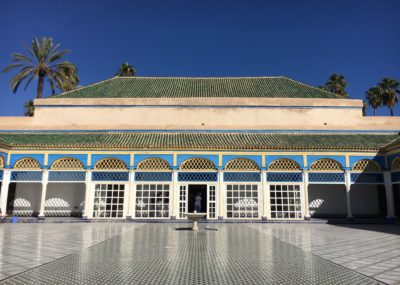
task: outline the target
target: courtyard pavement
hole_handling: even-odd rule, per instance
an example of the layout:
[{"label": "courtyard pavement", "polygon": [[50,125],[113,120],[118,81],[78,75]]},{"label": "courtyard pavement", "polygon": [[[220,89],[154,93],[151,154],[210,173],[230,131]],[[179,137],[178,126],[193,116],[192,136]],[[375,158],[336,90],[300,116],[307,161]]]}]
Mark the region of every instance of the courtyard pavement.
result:
[{"label": "courtyard pavement", "polygon": [[400,284],[400,226],[376,225],[365,225],[339,226],[318,224],[200,224],[200,232],[187,231],[188,224],[126,223],[46,223],[44,224],[0,224],[0,284],[216,284],[380,284],[385,283]]}]

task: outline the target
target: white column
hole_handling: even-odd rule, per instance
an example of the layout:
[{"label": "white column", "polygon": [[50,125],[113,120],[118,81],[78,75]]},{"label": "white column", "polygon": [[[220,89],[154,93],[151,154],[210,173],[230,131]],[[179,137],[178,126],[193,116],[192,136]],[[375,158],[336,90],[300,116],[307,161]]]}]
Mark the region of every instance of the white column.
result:
[{"label": "white column", "polygon": [[127,192],[129,193],[126,198],[127,200],[128,198],[128,207],[126,219],[133,219],[135,216],[135,211],[136,191],[136,187],[134,177],[135,172],[132,170],[130,170],[129,175],[129,181],[128,190]]},{"label": "white column", "polygon": [[0,195],[0,209],[2,217],[6,216],[7,207],[7,203],[9,187],[11,178],[11,170],[9,169],[4,169],[3,172],[3,177]]},{"label": "white column", "polygon": [[271,219],[270,202],[270,193],[269,188],[267,183],[266,170],[261,170],[261,184],[262,182],[261,189],[261,194],[262,196],[260,197],[263,202],[262,205],[262,219]]},{"label": "white column", "polygon": [[392,219],[392,218],[396,218],[395,216],[395,212],[393,194],[393,190],[391,178],[391,172],[389,171],[384,171],[383,173],[384,177],[384,181],[386,193],[387,209],[387,218]]},{"label": "white column", "polygon": [[178,170],[174,168],[172,172],[172,188],[170,192],[171,197],[170,198],[172,203],[171,204],[171,215],[170,213],[171,219],[178,219],[179,217],[179,199],[180,191],[178,183]]},{"label": "white column", "polygon": [[347,209],[347,218],[349,219],[353,219],[351,204],[351,175],[350,171],[346,169],[345,172],[345,179],[346,191]]},{"label": "white column", "polygon": [[93,202],[94,196],[93,198],[92,192],[94,192],[94,189],[92,189],[92,172],[91,170],[87,170],[86,172],[85,187],[86,185],[85,192],[85,203],[84,207],[83,216],[82,214],[83,219],[89,219],[93,217]]},{"label": "white column", "polygon": [[47,190],[48,183],[49,171],[47,170],[43,170],[42,179],[42,187],[40,204],[40,208],[38,218],[40,219],[44,219],[45,217],[45,212],[44,214],[45,206],[45,202]]},{"label": "white column", "polygon": [[303,169],[302,173],[303,183],[303,190],[304,208],[304,216],[306,220],[310,219],[309,202],[308,192],[309,188],[308,171],[309,170]]},{"label": "white column", "polygon": [[217,203],[218,219],[221,220],[225,218],[226,216],[226,209],[225,205],[226,205],[223,180],[223,170],[218,169],[218,183],[217,194],[218,192],[217,199]]}]

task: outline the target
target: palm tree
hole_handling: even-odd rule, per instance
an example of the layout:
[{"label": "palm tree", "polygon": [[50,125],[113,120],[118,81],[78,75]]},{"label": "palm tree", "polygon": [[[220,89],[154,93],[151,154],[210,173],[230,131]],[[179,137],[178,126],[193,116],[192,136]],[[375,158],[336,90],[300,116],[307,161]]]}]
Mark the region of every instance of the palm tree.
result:
[{"label": "palm tree", "polygon": [[123,64],[119,67],[119,72],[114,75],[119,76],[131,77],[136,75],[136,71],[133,66],[129,64],[127,62]]},{"label": "palm tree", "polygon": [[31,117],[34,116],[34,112],[35,108],[34,105],[33,100],[30,100],[26,102],[25,101],[24,106],[25,111],[24,115],[27,116]]},{"label": "palm tree", "polygon": [[10,79],[10,85],[14,93],[15,93],[22,82],[26,80],[25,91],[32,80],[38,80],[37,93],[37,98],[43,98],[43,91],[45,79],[47,78],[51,89],[52,95],[54,95],[56,86],[61,87],[65,81],[69,80],[72,73],[75,77],[77,69],[75,65],[67,61],[59,62],[61,58],[69,52],[69,50],[59,50],[61,44],[53,44],[52,38],[43,37],[40,41],[37,37],[32,42],[32,46],[27,48],[28,55],[17,53],[12,53],[12,63],[3,70],[4,73],[18,68],[20,69],[18,73]]},{"label": "palm tree", "polygon": [[383,105],[384,105],[389,107],[391,116],[394,116],[394,106],[397,104],[398,100],[398,94],[400,94],[400,88],[399,90],[400,83],[395,80],[396,79],[388,78],[384,78],[378,85],[381,89],[383,100]]},{"label": "palm tree", "polygon": [[332,92],[341,96],[345,98],[348,98],[348,95],[346,91],[345,92],[345,88],[348,84],[343,75],[337,74],[332,74],[329,78],[329,79],[322,88],[326,90]]},{"label": "palm tree", "polygon": [[376,109],[382,106],[383,104],[383,100],[382,91],[380,87],[376,86],[371,88],[366,92],[366,98],[368,101],[368,105],[372,107],[374,116],[376,115]]},{"label": "palm tree", "polygon": [[76,88],[79,84],[80,80],[76,73],[77,72],[77,68],[74,72],[74,70],[62,68],[61,70],[60,68],[60,73],[62,73],[65,78],[64,82],[63,80],[60,86],[58,83],[58,89],[59,89],[63,92],[70,91]]}]

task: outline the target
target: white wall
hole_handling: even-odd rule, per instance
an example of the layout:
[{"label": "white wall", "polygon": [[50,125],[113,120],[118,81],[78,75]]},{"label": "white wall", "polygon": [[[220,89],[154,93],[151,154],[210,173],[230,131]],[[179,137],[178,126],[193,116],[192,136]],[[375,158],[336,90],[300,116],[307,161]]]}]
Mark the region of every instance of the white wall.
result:
[{"label": "white wall", "polygon": [[30,216],[35,213],[38,214],[40,207],[40,203],[42,187],[42,183],[17,183],[16,186],[14,204],[14,210],[13,214],[20,216]]},{"label": "white wall", "polygon": [[313,184],[309,186],[309,191],[308,189],[309,199],[310,213],[312,217],[343,217],[347,216],[346,191],[344,185],[337,185]]},{"label": "white wall", "polygon": [[352,211],[354,216],[375,216],[379,215],[379,208],[378,189],[376,185],[369,185],[352,185],[351,189],[351,193]]},{"label": "white wall", "polygon": [[71,214],[75,215],[81,213],[83,209],[84,205],[85,193],[85,184],[81,183],[49,183],[47,189],[45,207],[45,216],[70,216]]}]

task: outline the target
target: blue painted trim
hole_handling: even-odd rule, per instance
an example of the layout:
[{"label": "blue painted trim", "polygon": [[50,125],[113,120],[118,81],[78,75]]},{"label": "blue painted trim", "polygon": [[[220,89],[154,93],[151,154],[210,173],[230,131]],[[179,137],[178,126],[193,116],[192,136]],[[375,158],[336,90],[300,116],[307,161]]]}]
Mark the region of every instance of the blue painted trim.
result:
[{"label": "blue painted trim", "polygon": [[4,171],[2,170],[0,170],[0,181],[4,180],[3,179],[3,175]]},{"label": "blue painted trim", "polygon": [[256,163],[261,170],[262,162],[262,156],[260,155],[223,155],[222,160],[222,169],[224,169],[229,161],[239,158],[245,158],[253,161]]},{"label": "blue painted trim", "polygon": [[380,134],[398,134],[400,131],[400,129],[396,130],[192,130],[161,130],[152,130],[124,129],[115,129],[111,130],[0,130],[0,133],[86,133],[90,132],[105,133],[123,133],[128,132],[135,133],[318,133],[322,134],[327,133],[341,133],[348,134],[346,133],[361,134],[367,133]]},{"label": "blue painted trim", "polygon": [[69,181],[74,182],[85,182],[86,175],[86,171],[50,171],[48,181],[51,182]]},{"label": "blue painted trim", "polygon": [[260,182],[261,180],[261,173],[259,172],[224,172],[223,174],[223,178],[224,182]]},{"label": "blue painted trim", "polygon": [[63,154],[49,154],[48,157],[48,165],[49,167],[57,160],[61,158],[68,157],[74,158],[80,161],[83,165],[85,167],[87,166],[88,156],[88,154],[70,154],[67,153]]},{"label": "blue painted trim", "polygon": [[165,108],[224,108],[249,108],[256,109],[254,108],[275,109],[362,109],[362,107],[352,106],[297,106],[281,105],[277,106],[265,105],[211,105],[204,106],[206,105],[86,105],[80,104],[82,105],[39,105],[35,107],[40,108],[98,108],[96,107],[105,108]]},{"label": "blue painted trim", "polygon": [[198,155],[182,154],[178,154],[177,157],[177,166],[179,166],[186,160],[193,158],[203,158],[212,161],[217,168],[219,166],[218,161],[219,156],[217,155]]},{"label": "blue painted trim", "polygon": [[157,181],[164,182],[168,182],[172,181],[172,172],[135,172],[135,181],[138,182],[159,182]]},{"label": "blue painted trim", "polygon": [[10,180],[14,182],[17,181],[33,181],[38,182],[42,181],[43,172],[41,171],[12,171],[11,174]]},{"label": "blue painted trim", "polygon": [[346,168],[346,161],[345,156],[331,155],[307,155],[307,164],[309,168],[312,164],[314,162],[320,159],[325,159],[323,158],[335,160],[341,164],[342,169],[344,169],[345,166]]},{"label": "blue painted trim", "polygon": [[289,159],[294,161],[299,164],[300,168],[304,168],[303,156],[301,155],[267,155],[265,156],[266,166],[267,170],[269,166],[273,161],[280,159]]},{"label": "blue painted trim", "polygon": [[31,158],[37,160],[40,164],[41,167],[45,166],[44,165],[44,154],[33,154],[26,153],[22,154],[11,154],[10,162],[10,166],[14,167],[15,163],[19,160],[25,158]]},{"label": "blue painted trim", "polygon": [[173,164],[173,155],[171,154],[135,154],[134,157],[134,168],[137,168],[138,164],[144,160],[146,159],[153,158],[159,158],[164,160],[168,162],[168,163],[172,168]]},{"label": "blue painted trim", "polygon": [[374,156],[370,155],[372,156],[351,156],[349,157],[350,169],[354,166],[355,163],[361,160],[366,159],[371,160],[379,164],[382,170],[384,170],[386,169],[385,164],[385,157],[383,156]]},{"label": "blue painted trim", "polygon": [[95,167],[93,166],[99,161],[106,158],[115,158],[123,161],[126,165],[128,168],[130,165],[130,155],[128,154],[92,154],[91,157],[91,167]]}]

